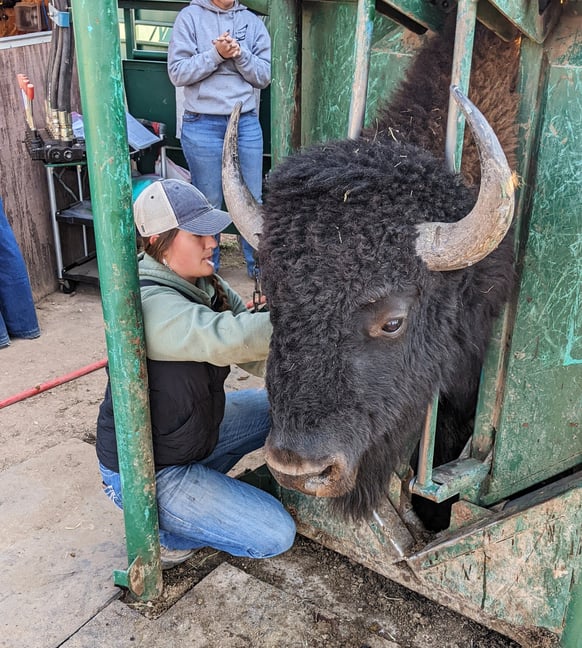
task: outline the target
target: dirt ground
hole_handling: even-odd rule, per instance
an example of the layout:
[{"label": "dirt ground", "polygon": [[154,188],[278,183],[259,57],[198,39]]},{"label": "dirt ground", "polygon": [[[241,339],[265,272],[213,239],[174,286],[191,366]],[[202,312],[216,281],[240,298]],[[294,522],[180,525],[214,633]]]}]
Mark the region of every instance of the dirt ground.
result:
[{"label": "dirt ground", "polygon": [[[322,614],[314,620],[318,629],[313,645],[329,648],[363,648],[369,644],[370,632],[380,640],[373,646],[424,648],[515,648],[517,644],[408,590],[361,566],[304,538],[298,537],[294,548],[284,556],[272,560],[256,561],[237,559],[209,549],[202,550],[186,563],[164,574],[165,590],[160,600],[148,604],[128,603],[148,617],[158,617],[204,576],[225,561],[270,584],[293,593],[301,599],[335,611],[332,618]],[[64,376],[105,358],[106,351],[99,293],[98,288],[82,284],[74,294],[53,293],[36,305],[43,335],[36,340],[13,340],[11,346],[0,351],[0,401],[41,384]],[[0,472],[68,439],[76,438],[93,443],[96,416],[106,383],[105,371],[100,369],[0,410]],[[254,283],[245,276],[244,263],[234,241],[226,238],[223,251],[222,274],[244,298],[251,298]],[[228,379],[228,390],[261,385],[261,381],[236,369]]]}]

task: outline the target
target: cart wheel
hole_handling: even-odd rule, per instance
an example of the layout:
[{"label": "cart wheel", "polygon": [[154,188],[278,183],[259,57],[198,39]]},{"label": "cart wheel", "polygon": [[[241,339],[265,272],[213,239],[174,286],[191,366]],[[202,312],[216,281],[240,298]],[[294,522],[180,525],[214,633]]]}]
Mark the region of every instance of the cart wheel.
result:
[{"label": "cart wheel", "polygon": [[70,294],[76,291],[77,282],[69,279],[62,279],[60,285],[61,291],[65,294]]}]

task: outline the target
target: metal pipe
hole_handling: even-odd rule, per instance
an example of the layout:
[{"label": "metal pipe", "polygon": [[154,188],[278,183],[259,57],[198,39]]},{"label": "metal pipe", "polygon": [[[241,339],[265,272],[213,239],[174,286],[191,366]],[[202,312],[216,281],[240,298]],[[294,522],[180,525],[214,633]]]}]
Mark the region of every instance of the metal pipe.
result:
[{"label": "metal pipe", "polygon": [[420,488],[424,488],[432,484],[432,472],[434,457],[434,450],[436,434],[436,424],[438,408],[438,393],[427,408],[424,426],[419,448],[419,455],[416,481],[414,485]]},{"label": "metal pipe", "polygon": [[352,86],[348,130],[348,137],[353,139],[360,135],[364,122],[367,94],[373,27],[375,12],[375,0],[358,0],[357,7],[357,16],[355,37],[354,66],[354,74]]},{"label": "metal pipe", "polygon": [[[469,88],[472,58],[477,11],[477,0],[459,0],[457,8],[456,28],[451,79],[451,85],[457,85],[465,96],[469,96]],[[458,105],[451,94],[449,98],[445,150],[445,158],[448,168],[455,173],[460,173],[465,123],[465,119]]]},{"label": "metal pipe", "polygon": [[[116,0],[73,0],[72,10],[84,122],[97,254],[119,457],[129,567],[126,582],[134,594],[142,600],[149,600],[161,595],[162,583],[159,555],[159,539],[154,467],[149,410],[146,357],[135,248],[135,229],[132,217],[132,192],[124,100],[119,31]],[[116,571],[118,585],[122,572]]]},{"label": "metal pipe", "polygon": [[271,121],[271,153],[273,166],[301,145],[300,84],[300,36],[301,4],[293,0],[273,0],[270,7],[270,21],[272,45]]},{"label": "metal pipe", "polygon": [[55,248],[55,254],[57,266],[57,276],[60,281],[63,277],[63,268],[62,247],[60,241],[60,236],[59,225],[56,219],[57,205],[56,194],[54,184],[54,167],[50,165],[45,165],[45,169],[47,178],[47,183],[51,216],[51,224]]}]

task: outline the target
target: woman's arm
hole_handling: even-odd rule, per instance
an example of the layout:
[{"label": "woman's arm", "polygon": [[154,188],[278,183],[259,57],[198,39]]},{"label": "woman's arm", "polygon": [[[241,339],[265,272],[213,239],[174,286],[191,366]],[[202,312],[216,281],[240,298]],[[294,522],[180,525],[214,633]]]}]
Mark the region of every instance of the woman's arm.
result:
[{"label": "woman's arm", "polygon": [[245,46],[241,46],[241,54],[233,59],[237,70],[245,80],[257,89],[262,89],[267,87],[271,80],[271,41],[267,30],[263,23],[260,19],[256,18],[258,24],[254,42],[251,45],[249,50]]},{"label": "woman's arm", "polygon": [[197,43],[195,27],[191,16],[186,11],[182,11],[178,15],[174,24],[168,51],[168,74],[173,85],[178,87],[192,85],[210,76],[224,61],[212,43],[208,43],[209,47],[201,51],[204,46]]},{"label": "woman's arm", "polygon": [[144,321],[147,355],[151,359],[156,360],[208,362],[218,366],[224,366],[266,360],[272,330],[268,313],[249,313],[244,306],[241,312],[226,311],[217,313],[205,305],[191,302],[171,288],[161,286],[142,289],[142,306]]}]

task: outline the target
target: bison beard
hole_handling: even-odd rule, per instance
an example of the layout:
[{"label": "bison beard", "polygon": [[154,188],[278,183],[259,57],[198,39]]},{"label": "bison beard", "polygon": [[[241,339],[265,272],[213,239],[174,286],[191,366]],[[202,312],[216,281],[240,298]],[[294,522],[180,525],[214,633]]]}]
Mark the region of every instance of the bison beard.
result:
[{"label": "bison beard", "polygon": [[[468,213],[475,201],[476,189],[446,170],[442,157],[452,46],[451,29],[441,38],[434,38],[419,56],[392,104],[380,111],[379,123],[360,139],[326,143],[289,158],[272,170],[267,182],[264,203],[264,222],[259,253],[274,328],[266,378],[272,410],[272,430],[267,443],[267,462],[282,485],[329,498],[334,510],[353,520],[369,517],[386,495],[390,473],[410,458],[419,440],[426,409],[435,393],[440,393],[435,464],[455,459],[471,434],[481,364],[492,327],[511,291],[513,276],[513,241],[510,233],[493,253],[472,267],[448,272],[431,272],[415,252],[416,224],[425,221],[455,222]],[[509,159],[513,160],[516,98],[512,91],[517,49],[515,43],[505,44],[481,27],[476,32],[474,67],[484,84],[475,88],[472,99],[494,126]],[[479,178],[476,151],[466,153],[465,179]],[[512,70],[499,81],[499,70]],[[502,120],[494,112],[503,104]]]}]

